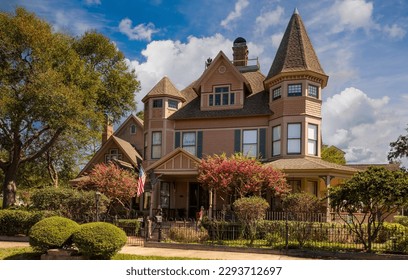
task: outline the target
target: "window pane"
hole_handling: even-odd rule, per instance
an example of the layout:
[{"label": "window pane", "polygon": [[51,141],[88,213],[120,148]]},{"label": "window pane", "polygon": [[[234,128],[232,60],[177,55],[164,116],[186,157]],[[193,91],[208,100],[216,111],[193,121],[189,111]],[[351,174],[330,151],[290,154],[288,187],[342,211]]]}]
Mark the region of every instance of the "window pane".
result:
[{"label": "window pane", "polygon": [[229,87],[216,87],[215,89],[215,93],[220,93],[229,92]]},{"label": "window pane", "polygon": [[281,87],[274,89],[273,92],[273,100],[275,100],[281,98]]},{"label": "window pane", "polygon": [[255,144],[244,144],[243,147],[243,155],[245,156],[252,157],[256,157],[257,155],[257,145]]},{"label": "window pane", "polygon": [[155,99],[157,100],[153,100],[153,108],[161,108],[162,106],[162,99]]},{"label": "window pane", "polygon": [[224,93],[222,96],[222,105],[227,105],[229,104],[228,99],[229,95],[228,93]]},{"label": "window pane", "polygon": [[250,144],[248,143],[254,144],[252,143],[257,143],[257,130],[244,130],[243,133],[243,143],[246,144]]},{"label": "window pane", "polygon": [[288,88],[288,96],[301,96],[302,94],[302,85],[300,84],[292,84],[294,85],[289,85]]},{"label": "window pane", "polygon": [[231,105],[235,104],[235,93],[230,93],[230,103]]},{"label": "window pane", "polygon": [[281,126],[277,126],[273,127],[273,141],[275,141],[281,139]]},{"label": "window pane", "polygon": [[301,143],[300,139],[289,139],[288,142],[288,153],[300,153],[301,151],[300,146],[301,148]]},{"label": "window pane", "polygon": [[308,127],[308,139],[317,140],[317,125],[309,124]]},{"label": "window pane", "polygon": [[295,124],[288,124],[288,138],[301,138],[301,124],[297,124],[299,123]]},{"label": "window pane", "polygon": [[309,85],[308,88],[308,96],[318,98],[318,87],[311,85]]},{"label": "window pane", "polygon": [[280,155],[281,143],[280,141],[275,141],[277,142],[273,142],[273,156]]},{"label": "window pane", "polygon": [[131,130],[131,134],[135,134],[136,132],[136,125],[131,125],[130,130]]},{"label": "window pane", "polygon": [[215,105],[221,105],[221,94],[216,94],[215,97]]},{"label": "window pane", "polygon": [[194,155],[196,155],[196,147],[194,146],[187,146],[183,147],[183,149],[190,153]]},{"label": "window pane", "polygon": [[183,133],[183,146],[189,146],[194,145],[195,147],[196,141],[196,136],[195,132],[191,132],[193,133]]},{"label": "window pane", "polygon": [[152,146],[152,158],[156,159],[161,157],[161,146]]},{"label": "window pane", "polygon": [[169,108],[173,108],[178,109],[178,101],[174,100],[169,100],[168,102],[168,106]]},{"label": "window pane", "polygon": [[317,150],[316,143],[318,143],[314,140],[309,140],[308,143],[308,154],[311,155],[317,155]]},{"label": "window pane", "polygon": [[153,132],[152,135],[152,144],[155,145],[161,145],[162,141],[162,137],[160,136],[162,136],[161,132]]}]

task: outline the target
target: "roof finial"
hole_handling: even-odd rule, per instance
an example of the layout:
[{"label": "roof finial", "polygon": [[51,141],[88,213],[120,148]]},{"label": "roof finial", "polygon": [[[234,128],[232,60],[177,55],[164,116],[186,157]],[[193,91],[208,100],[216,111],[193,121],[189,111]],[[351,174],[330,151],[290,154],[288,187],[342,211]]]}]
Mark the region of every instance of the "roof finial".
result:
[{"label": "roof finial", "polygon": [[299,12],[296,6],[293,13],[294,14],[300,15],[299,14]]}]

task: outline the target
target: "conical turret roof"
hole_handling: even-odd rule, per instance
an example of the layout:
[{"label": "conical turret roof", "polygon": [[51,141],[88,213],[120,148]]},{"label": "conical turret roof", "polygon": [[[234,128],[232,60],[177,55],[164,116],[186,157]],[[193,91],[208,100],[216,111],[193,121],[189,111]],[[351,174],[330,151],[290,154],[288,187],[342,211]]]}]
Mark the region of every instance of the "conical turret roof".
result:
[{"label": "conical turret roof", "polygon": [[157,97],[168,96],[176,98],[183,101],[187,101],[186,100],[180,92],[173,84],[170,79],[166,76],[165,76],[156,84],[142,100],[142,102],[144,102],[148,99],[153,97]]},{"label": "conical turret roof", "polygon": [[296,8],[287,27],[269,72],[266,79],[267,80],[281,73],[295,72],[308,70],[327,77],[321,66],[310,40],[302,20]]}]

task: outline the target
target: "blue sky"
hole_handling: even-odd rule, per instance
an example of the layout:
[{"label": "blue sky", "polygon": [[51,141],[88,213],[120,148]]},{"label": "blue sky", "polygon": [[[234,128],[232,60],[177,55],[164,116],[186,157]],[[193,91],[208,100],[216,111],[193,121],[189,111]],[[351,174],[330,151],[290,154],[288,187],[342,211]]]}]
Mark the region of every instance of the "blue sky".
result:
[{"label": "blue sky", "polygon": [[293,0],[205,0],[201,1],[185,0],[164,1],[130,0],[11,0],[0,2],[0,10],[12,11],[18,5],[23,6],[51,23],[55,30],[67,32],[73,35],[79,35],[90,29],[95,29],[110,38],[126,56],[130,66],[135,69],[143,89],[135,95],[140,111],[143,107],[140,100],[164,75],[168,76],[180,90],[199,77],[204,69],[204,61],[209,57],[214,57],[221,49],[232,59],[232,43],[236,37],[241,36],[247,40],[249,48],[249,57],[259,57],[262,73],[267,74],[286,26],[295,7],[297,7],[325,72],[330,76],[328,85],[323,92],[323,142],[340,147],[346,152],[346,159],[351,163],[384,163],[389,149],[389,143],[405,132],[408,121],[408,1],[402,0],[311,0],[307,1]]}]

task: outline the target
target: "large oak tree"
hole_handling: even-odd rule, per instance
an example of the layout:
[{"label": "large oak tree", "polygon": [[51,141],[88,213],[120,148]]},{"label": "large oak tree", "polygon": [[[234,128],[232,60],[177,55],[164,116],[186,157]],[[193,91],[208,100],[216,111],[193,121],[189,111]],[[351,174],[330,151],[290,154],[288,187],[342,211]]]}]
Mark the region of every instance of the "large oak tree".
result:
[{"label": "large oak tree", "polygon": [[134,72],[128,69],[123,55],[110,40],[95,32],[89,32],[78,38],[74,38],[65,34],[54,32],[49,24],[22,8],[17,8],[15,13],[0,12],[0,168],[3,172],[3,207],[6,208],[15,203],[17,172],[22,165],[40,158],[61,140],[74,139],[78,137],[85,137],[95,131],[100,130],[106,114],[117,120],[131,110],[135,110],[134,93],[140,88]]}]

